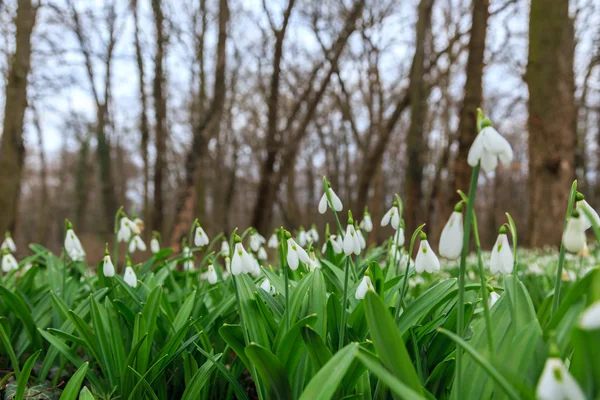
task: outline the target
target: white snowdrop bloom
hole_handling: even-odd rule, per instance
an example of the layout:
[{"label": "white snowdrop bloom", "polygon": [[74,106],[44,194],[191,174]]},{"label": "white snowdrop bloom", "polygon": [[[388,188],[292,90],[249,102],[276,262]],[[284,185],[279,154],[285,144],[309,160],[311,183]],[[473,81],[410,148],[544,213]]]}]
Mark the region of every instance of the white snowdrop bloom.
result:
[{"label": "white snowdrop bloom", "polygon": [[491,292],[489,295],[488,304],[490,308],[497,302],[500,297],[500,295],[499,294],[495,292]]},{"label": "white snowdrop bloom", "polygon": [[287,253],[286,258],[288,265],[292,270],[296,270],[299,265],[299,261],[302,261],[303,263],[308,265],[310,261],[308,254],[302,247],[295,242],[293,238],[289,238],[287,241]]},{"label": "white snowdrop bloom", "polygon": [[273,233],[269,239],[267,245],[269,248],[276,249],[278,246],[278,237],[276,233]]},{"label": "white snowdrop bloom", "polygon": [[374,290],[373,286],[369,277],[365,275],[358,286],[355,293],[355,298],[358,300],[363,300],[366,295],[367,291],[372,290],[370,291],[374,291]]},{"label": "white snowdrop bloom", "polygon": [[124,280],[129,286],[133,288],[137,287],[137,277],[132,267],[131,266],[127,266],[125,270],[124,276]]},{"label": "white snowdrop bloom", "polygon": [[480,162],[485,172],[491,172],[497,167],[498,159],[506,166],[513,160],[513,151],[508,141],[491,126],[485,126],[480,131],[472,144],[468,154],[468,164],[473,168]]},{"label": "white snowdrop bloom", "polygon": [[583,219],[579,213],[575,210],[567,222],[563,235],[563,243],[567,251],[577,254],[582,250],[586,241]]},{"label": "white snowdrop bloom", "polygon": [[195,232],[194,241],[194,245],[197,247],[201,247],[205,246],[209,244],[209,239],[203,228],[201,226],[197,226]]},{"label": "white snowdrop bloom", "polygon": [[367,232],[371,232],[373,228],[373,225],[371,217],[368,213],[365,213],[363,219],[360,224],[360,228],[366,231]]},{"label": "white snowdrop bloom", "polygon": [[229,243],[225,240],[223,240],[221,244],[221,254],[226,257],[230,255],[229,252],[230,252]]},{"label": "white snowdrop bloom", "polygon": [[72,228],[68,228],[66,233],[65,238],[64,246],[66,251],[70,258],[74,261],[82,261],[85,256],[85,252],[78,237],[74,232]]},{"label": "white snowdrop bloom", "polygon": [[317,230],[313,225],[310,230],[307,231],[307,240],[313,243],[315,243],[319,241],[319,234]]},{"label": "white snowdrop bloom", "polygon": [[12,254],[5,250],[3,255],[2,258],[2,271],[6,273],[10,272],[12,270],[17,270],[18,268],[18,263],[16,259]]},{"label": "white snowdrop bloom", "polygon": [[185,272],[189,271],[193,271],[195,268],[195,262],[193,258],[193,255],[190,248],[187,246],[185,246],[182,253],[184,258],[183,268]]},{"label": "white snowdrop bloom", "polygon": [[115,269],[112,261],[110,255],[106,254],[103,260],[103,275],[106,277],[113,277],[115,274]]},{"label": "white snowdrop bloom", "polygon": [[556,357],[552,357],[547,359],[543,370],[537,385],[536,392],[536,398],[539,400],[583,400],[586,398],[584,394],[576,381],[569,372],[561,359]]},{"label": "white snowdrop bloom", "polygon": [[309,269],[311,272],[318,268],[321,268],[321,265],[316,256],[313,250],[310,254],[310,259],[308,265]]},{"label": "white snowdrop bloom", "polygon": [[0,250],[4,250],[6,249],[13,253],[17,250],[15,243],[11,236],[9,232],[5,232],[5,238],[1,245],[0,246]]},{"label": "white snowdrop bloom", "polygon": [[261,235],[255,230],[254,229],[249,238],[249,244],[250,248],[253,252],[257,253],[264,242],[265,244],[265,238]]},{"label": "white snowdrop bloom", "polygon": [[128,249],[130,253],[134,253],[136,250],[145,251],[147,250],[146,245],[140,235],[135,235],[129,243]]},{"label": "white snowdrop bloom", "polygon": [[254,268],[254,262],[252,257],[246,251],[240,241],[235,244],[233,259],[231,261],[231,273],[235,276],[239,275],[242,273],[247,273],[251,272]]},{"label": "white snowdrop bloom", "polygon": [[338,241],[336,235],[330,235],[329,239],[324,243],[322,249],[322,253],[325,254],[326,252],[327,247],[327,243],[330,243],[335,254],[339,254],[342,253],[343,249],[343,244],[340,244],[339,239]]},{"label": "white snowdrop bloom", "polygon": [[[592,221],[593,221],[595,225],[600,226],[600,217],[596,211],[589,205],[586,200],[582,200],[577,202],[577,208],[581,211],[579,211],[581,215],[583,223],[583,230],[587,230],[593,226]],[[587,210],[591,216],[591,220],[584,211]]]},{"label": "white snowdrop bloom", "polygon": [[160,251],[160,244],[158,238],[154,237],[151,239],[150,246],[151,250],[154,255]]},{"label": "white snowdrop bloom", "polygon": [[459,211],[454,211],[447,222],[442,231],[439,244],[439,253],[441,256],[451,260],[457,259],[461,255],[463,244],[463,214]]},{"label": "white snowdrop bloom", "polygon": [[490,265],[490,271],[494,274],[502,273],[503,274],[510,274],[513,270],[513,254],[504,228],[501,228],[500,232],[491,252]]},{"label": "white snowdrop bloom", "polygon": [[391,245],[392,249],[394,246],[398,248],[401,248],[405,243],[404,229],[401,226],[392,237]]},{"label": "white snowdrop bloom", "polygon": [[415,262],[415,268],[418,273],[422,273],[424,271],[431,273],[435,272],[440,270],[440,263],[438,258],[431,248],[425,236],[421,236],[421,240],[417,256]]},{"label": "white snowdrop bloom", "polygon": [[118,242],[130,242],[132,235],[136,233],[138,229],[134,222],[130,220],[130,219],[126,217],[122,217],[120,220],[119,229],[117,235]]},{"label": "white snowdrop bloom", "polygon": [[353,223],[349,222],[343,241],[343,247],[344,253],[348,256],[353,253],[359,255],[361,251],[361,247],[359,238],[353,225]]},{"label": "white snowdrop bloom", "polygon": [[258,251],[257,256],[258,259],[263,261],[268,259],[268,255],[264,247],[261,246]]},{"label": "white snowdrop bloom", "polygon": [[362,232],[359,228],[357,231],[356,229],[356,233],[358,237],[361,250],[366,248],[366,242]]},{"label": "white snowdrop bloom", "polygon": [[307,232],[301,227],[297,237],[297,243],[301,245],[300,246],[304,247],[307,245],[308,241]]},{"label": "white snowdrop bloom", "polygon": [[269,280],[265,278],[262,282],[260,286],[260,288],[264,290],[272,295],[275,295],[276,293],[274,286],[273,287]]},{"label": "white snowdrop bloom", "polygon": [[134,226],[132,230],[134,234],[141,234],[144,229],[144,224],[143,220],[138,217],[136,217],[133,221]]},{"label": "white snowdrop bloom", "polygon": [[399,208],[396,202],[394,202],[394,204],[384,215],[381,221],[381,225],[382,227],[391,224],[394,229],[398,230],[398,229],[400,225],[400,213]]},{"label": "white snowdrop bloom", "polygon": [[422,285],[426,282],[425,281],[421,275],[417,275],[412,278],[409,279],[409,287],[413,288],[417,286]]},{"label": "white snowdrop bloom", "polygon": [[250,256],[252,259],[252,268],[247,272],[250,274],[254,277],[259,277],[261,274],[262,273],[260,264],[257,259],[251,256]]},{"label": "white snowdrop bloom", "polygon": [[596,301],[583,312],[580,319],[579,324],[580,328],[586,330],[596,330],[600,329],[600,301]]},{"label": "white snowdrop bloom", "polygon": [[225,257],[225,261],[226,273],[231,273],[231,261],[229,257]]},{"label": "white snowdrop bloom", "polygon": [[213,285],[217,282],[218,278],[218,277],[213,265],[209,263],[208,268],[207,275],[206,275],[208,282],[212,285]]},{"label": "white snowdrop bloom", "polygon": [[[343,205],[340,199],[335,193],[331,187],[329,186],[328,191],[330,195],[333,209],[338,212],[343,211]],[[327,210],[328,202],[326,193],[324,193],[321,198],[318,206],[318,210],[320,214],[324,214]]]}]

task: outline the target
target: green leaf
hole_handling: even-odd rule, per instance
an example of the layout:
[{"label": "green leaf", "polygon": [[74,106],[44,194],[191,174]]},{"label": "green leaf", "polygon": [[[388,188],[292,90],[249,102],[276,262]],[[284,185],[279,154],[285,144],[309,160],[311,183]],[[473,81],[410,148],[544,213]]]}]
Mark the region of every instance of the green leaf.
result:
[{"label": "green leaf", "polygon": [[242,329],[240,325],[236,325],[224,324],[219,330],[219,334],[225,341],[233,350],[241,360],[248,369],[250,369],[251,365],[247,356],[245,352],[245,344]]},{"label": "green leaf", "polygon": [[77,400],[77,397],[80,391],[81,386],[86,375],[88,370],[89,364],[87,361],[86,363],[82,364],[69,380],[67,384],[60,397],[60,400]]},{"label": "green leaf", "polygon": [[[204,386],[209,383],[209,378],[216,366],[215,363],[208,359],[198,370],[193,376],[191,380],[188,385],[187,385],[183,394],[181,400],[194,400],[199,398],[199,395]],[[215,360],[218,360],[221,356],[221,354],[217,354]]]},{"label": "green leaf", "polygon": [[34,365],[42,350],[40,349],[29,357],[26,361],[21,372],[19,376],[19,380],[17,382],[17,387],[16,392],[14,398],[17,399],[23,399],[24,394],[29,380],[30,375]]},{"label": "green leaf", "polygon": [[41,339],[37,331],[36,325],[31,315],[31,311],[24,300],[18,295],[10,291],[0,284],[0,297],[2,297],[7,304],[9,308],[23,324],[27,333],[27,335],[34,348],[41,348],[42,346]]},{"label": "green leaf", "polygon": [[303,327],[310,326],[314,327],[317,321],[317,315],[310,315],[296,322],[284,336],[275,352],[276,355],[288,373],[290,381],[294,379],[294,374],[301,356],[304,352],[304,342],[300,340],[301,330]]},{"label": "green leaf", "polygon": [[87,387],[84,386],[80,393],[79,394],[79,400],[95,400],[94,396],[92,394]]},{"label": "green leaf", "polygon": [[422,391],[419,379],[406,349],[401,335],[395,325],[392,317],[380,298],[377,294],[369,291],[365,297],[365,313],[370,331],[370,335],[379,356],[382,360],[384,364],[395,376],[412,389],[421,395]]},{"label": "green leaf", "polygon": [[277,399],[291,399],[291,388],[286,371],[277,357],[267,349],[255,343],[251,343],[246,347],[245,352],[249,360],[256,368],[258,373],[261,377],[264,385],[267,390],[270,398]]},{"label": "green leaf", "polygon": [[244,389],[234,376],[231,373],[222,363],[218,362],[218,358],[212,356],[203,349],[196,344],[197,349],[211,362],[216,366],[219,371],[229,382],[233,388],[236,393],[237,399],[249,399]]},{"label": "green leaf", "polygon": [[321,369],[332,357],[332,353],[326,346],[319,334],[307,326],[302,326],[301,331],[302,337],[305,344],[310,357],[317,371]]},{"label": "green leaf", "polygon": [[19,363],[11,343],[10,339],[3,328],[2,324],[0,324],[0,341],[2,341],[4,348],[8,354],[13,369],[18,382],[20,376],[20,372]]}]

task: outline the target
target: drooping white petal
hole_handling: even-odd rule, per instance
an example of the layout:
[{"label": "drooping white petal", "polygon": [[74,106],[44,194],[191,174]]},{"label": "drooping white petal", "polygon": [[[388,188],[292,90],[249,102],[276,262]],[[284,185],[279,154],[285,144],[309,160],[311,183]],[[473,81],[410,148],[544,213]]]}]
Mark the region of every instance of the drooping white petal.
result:
[{"label": "drooping white petal", "polygon": [[327,197],[325,193],[324,193],[319,201],[318,210],[320,214],[325,214],[325,213],[327,209]]},{"label": "drooping white petal", "polygon": [[139,250],[143,252],[147,250],[146,244],[145,243],[141,237],[141,236],[137,235],[134,239],[136,239],[137,243],[136,245]]},{"label": "drooping white petal", "polygon": [[442,231],[439,244],[439,252],[441,256],[451,260],[457,259],[461,254],[463,243],[463,217],[462,212],[454,211],[447,222]]},{"label": "drooping white petal", "polygon": [[290,269],[295,270],[298,268],[299,264],[299,258],[296,249],[297,246],[295,242],[291,237],[287,241],[287,253],[286,258],[288,265]]},{"label": "drooping white petal", "polygon": [[578,217],[571,216],[567,222],[563,235],[563,243],[567,251],[577,254],[583,249],[586,240],[583,219],[580,214]]},{"label": "drooping white petal", "polygon": [[394,207],[393,206],[394,210],[391,217],[391,226],[397,231],[400,225],[400,215],[398,207]]},{"label": "drooping white petal", "polygon": [[[340,246],[339,242],[336,237],[335,235],[331,235],[329,240],[330,244],[331,242],[332,248],[335,254],[339,254],[343,252],[342,246]],[[322,252],[325,253],[326,249]]]},{"label": "drooping white petal", "polygon": [[[580,208],[580,213],[583,223],[583,230],[587,230],[593,226],[592,221],[598,226],[600,226],[600,217],[596,211],[589,204],[586,200],[582,200],[577,203],[578,210]],[[584,211],[587,210],[591,215],[591,220]]]},{"label": "drooping white petal", "polygon": [[226,257],[230,255],[229,253],[230,253],[229,243],[225,240],[223,240],[221,246],[221,254]]},{"label": "drooping white petal", "polygon": [[495,128],[489,126],[484,128],[479,132],[483,137],[483,145],[486,150],[494,155],[498,156],[502,154],[506,157],[508,162],[512,161],[512,149],[509,143]]},{"label": "drooping white petal", "polygon": [[250,274],[254,272],[256,267],[255,265],[256,261],[254,257],[249,253],[246,251],[244,251],[242,257],[242,272],[246,274]]},{"label": "drooping white petal", "polygon": [[498,157],[500,161],[504,166],[508,166],[512,161],[514,157],[514,154],[512,149],[509,144],[507,149],[498,155]]},{"label": "drooping white petal", "polygon": [[331,196],[332,205],[334,210],[338,212],[342,211],[343,209],[343,205],[341,201],[337,195],[333,190],[332,188],[329,188],[329,192]]},{"label": "drooping white petal", "polygon": [[85,252],[78,238],[72,229],[68,229],[65,236],[65,241],[64,246],[71,259],[78,261],[82,260],[85,256]]},{"label": "drooping white petal", "polygon": [[361,249],[365,249],[366,247],[366,242],[363,235],[361,230],[360,230],[356,231],[356,232],[359,242],[359,244]]},{"label": "drooping white petal", "polygon": [[314,243],[319,241],[319,234],[316,228],[312,227],[308,232],[310,242],[311,241]]},{"label": "drooping white petal", "polygon": [[484,149],[484,140],[480,132],[476,137],[471,146],[468,153],[468,160],[467,158],[468,163],[471,167],[475,167],[482,157]]},{"label": "drooping white petal", "polygon": [[194,241],[194,245],[197,247],[201,247],[207,245],[209,242],[208,237],[202,227],[198,226],[197,225],[195,232]]},{"label": "drooping white petal", "polygon": [[103,275],[106,277],[113,277],[115,273],[115,269],[110,256],[106,255],[103,260]]},{"label": "drooping white petal", "polygon": [[302,263],[307,264],[309,264],[310,260],[310,258],[307,252],[300,246],[296,246],[296,250],[298,257]]},{"label": "drooping white petal", "polygon": [[207,279],[210,284],[213,285],[217,282],[218,278],[218,277],[213,265],[208,265]]},{"label": "drooping white petal", "polygon": [[271,284],[269,280],[265,278],[261,284],[259,287],[272,295],[276,294],[275,293],[275,289]]},{"label": "drooping white petal", "polygon": [[125,270],[124,276],[124,280],[129,286],[133,288],[137,287],[137,277],[132,267],[128,266],[127,266]]},{"label": "drooping white petal", "polygon": [[484,149],[481,159],[481,166],[485,172],[489,173],[495,170],[497,166],[498,162],[498,157],[490,152]]},{"label": "drooping white petal", "polygon": [[129,242],[131,239],[133,232],[133,231],[135,224],[129,218],[125,217],[124,217],[120,219],[120,225],[118,233],[118,241],[121,242]]},{"label": "drooping white petal", "polygon": [[242,256],[244,255],[245,251],[242,246],[241,243],[236,243],[233,257],[231,261],[231,271],[232,275],[236,276],[241,274],[243,272],[242,269]]},{"label": "drooping white petal", "polygon": [[367,214],[364,217],[360,224],[360,228],[365,230],[367,232],[371,232],[373,228],[373,224],[372,221],[371,216]]},{"label": "drooping white petal", "polygon": [[320,263],[317,259],[313,251],[310,255],[310,260],[308,264],[309,269],[311,272],[318,268],[321,268],[321,264]]},{"label": "drooping white petal", "polygon": [[253,252],[258,252],[259,249],[261,244],[259,235],[257,233],[253,233],[250,237],[249,239],[249,243],[250,247]]},{"label": "drooping white petal", "polygon": [[548,358],[545,364],[536,389],[536,399],[541,400],[584,400],[585,396],[575,379],[571,375],[560,358]]},{"label": "drooping white petal", "polygon": [[17,270],[18,268],[18,263],[16,259],[12,254],[8,253],[7,253],[2,256],[2,271],[6,273],[10,272],[12,270]]},{"label": "drooping white petal", "polygon": [[354,233],[354,228],[352,225],[348,225],[347,228],[346,233],[343,240],[343,248],[344,252],[347,256],[353,253],[354,251],[355,246]]},{"label": "drooping white petal", "polygon": [[11,236],[6,236],[0,247],[0,250],[4,250],[7,249],[11,252],[15,253],[17,249],[14,241]]},{"label": "drooping white petal", "polygon": [[358,300],[363,300],[366,295],[367,291],[372,290],[373,290],[373,287],[370,279],[369,276],[364,276],[356,290],[355,294],[355,298]]},{"label": "drooping white petal", "polygon": [[354,254],[358,255],[360,254],[362,249],[360,240],[358,232],[354,228],[354,233],[353,237],[354,241]]},{"label": "drooping white petal", "polygon": [[381,221],[381,226],[387,226],[390,222],[392,215],[392,214],[394,211],[395,207],[392,207],[385,213]]},{"label": "drooping white petal", "polygon": [[270,248],[277,248],[278,244],[278,238],[276,234],[272,234],[268,241],[267,246]]},{"label": "drooping white petal", "polygon": [[155,254],[159,252],[160,250],[160,244],[157,238],[153,238],[151,241],[150,246],[152,253]]},{"label": "drooping white petal", "polygon": [[511,248],[506,234],[499,234],[499,235],[493,248],[492,247],[490,262],[490,271],[494,274],[500,273],[505,274],[510,274],[513,269],[513,256]]},{"label": "drooping white petal", "polygon": [[499,294],[495,292],[491,292],[489,295],[489,297],[488,304],[490,308],[495,304],[500,297],[500,295]]},{"label": "drooping white petal", "polygon": [[583,312],[580,319],[579,324],[579,328],[586,330],[596,330],[600,329],[600,301],[596,301]]},{"label": "drooping white petal", "polygon": [[422,273],[423,271],[432,272],[439,271],[440,267],[439,260],[429,245],[428,240],[421,240],[419,250],[415,262],[415,268],[418,273]]},{"label": "drooping white petal", "polygon": [[259,249],[258,253],[257,255],[258,259],[263,260],[263,261],[268,259],[268,256],[266,251],[262,245]]},{"label": "drooping white petal", "polygon": [[404,245],[405,243],[405,239],[404,230],[401,226],[397,231],[396,235],[393,236],[396,238],[397,238],[397,246],[400,247]]}]

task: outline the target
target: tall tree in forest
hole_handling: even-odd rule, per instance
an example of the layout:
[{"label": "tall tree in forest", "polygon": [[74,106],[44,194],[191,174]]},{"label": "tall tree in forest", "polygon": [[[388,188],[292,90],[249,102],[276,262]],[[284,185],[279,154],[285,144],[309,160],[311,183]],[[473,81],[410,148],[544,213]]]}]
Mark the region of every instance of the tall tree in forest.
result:
[{"label": "tall tree in forest", "polygon": [[410,76],[410,84],[409,88],[411,105],[411,115],[410,124],[407,136],[407,154],[408,162],[405,180],[405,198],[406,208],[411,211],[405,214],[406,231],[411,233],[424,218],[423,208],[421,204],[423,193],[422,185],[423,177],[423,163],[425,150],[427,146],[427,134],[425,130],[425,121],[427,110],[428,89],[425,74],[426,67],[425,61],[430,52],[431,14],[434,0],[421,0],[418,7],[418,20],[416,28],[416,46]]},{"label": "tall tree in forest", "polygon": [[207,150],[208,141],[218,133],[225,103],[226,79],[226,56],[227,28],[229,17],[228,0],[219,0],[218,35],[216,50],[216,58],[213,97],[210,107],[202,119],[201,123],[194,129],[191,147],[186,157],[185,172],[185,179],[179,193],[177,202],[175,219],[171,232],[171,245],[177,249],[181,239],[185,234],[193,220],[196,209],[196,187],[199,165]]},{"label": "tall tree in forest", "polygon": [[5,108],[4,112],[3,133],[0,145],[0,232],[7,230],[15,231],[25,152],[25,147],[23,141],[23,128],[25,113],[27,106],[27,87],[31,56],[31,39],[37,11],[31,0],[19,0],[16,19],[16,49],[11,64],[6,86]]},{"label": "tall tree in forest", "polygon": [[163,179],[166,172],[166,141],[167,137],[166,118],[166,107],[164,62],[165,54],[166,38],[164,30],[164,16],[162,8],[161,0],[151,0],[154,17],[154,21],[156,38],[156,51],[154,59],[154,70],[153,91],[155,114],[155,144],[156,150],[154,174],[154,204],[152,218],[152,229],[157,231],[163,233],[164,215]]},{"label": "tall tree in forest", "polygon": [[529,245],[535,247],[550,245],[557,246],[561,239],[561,231],[556,228],[556,221],[562,220],[568,199],[570,185],[575,175],[575,164],[576,110],[574,100],[574,74],[573,70],[574,48],[574,26],[569,14],[569,0],[532,0],[531,4],[529,28],[529,48],[526,78],[529,90],[528,116],[529,145],[529,177],[528,182],[529,200]]},{"label": "tall tree in forest", "polygon": [[473,0],[471,33],[468,47],[469,53],[467,60],[463,102],[460,110],[458,130],[457,134],[458,140],[458,153],[455,159],[454,166],[448,184],[449,188],[446,206],[447,210],[441,210],[442,219],[459,199],[454,194],[457,189],[467,192],[471,175],[471,169],[467,162],[468,151],[477,134],[476,122],[477,118],[477,108],[482,105],[483,95],[482,85],[483,77],[485,47],[489,14],[488,7],[489,0]]}]

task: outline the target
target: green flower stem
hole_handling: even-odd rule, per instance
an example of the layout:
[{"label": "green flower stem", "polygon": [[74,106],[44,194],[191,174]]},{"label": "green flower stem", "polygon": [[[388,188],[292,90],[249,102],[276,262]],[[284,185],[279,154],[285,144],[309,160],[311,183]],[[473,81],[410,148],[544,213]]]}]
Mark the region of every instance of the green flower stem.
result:
[{"label": "green flower stem", "polygon": [[[561,240],[560,252],[559,255],[557,273],[555,281],[553,303],[552,305],[550,317],[552,317],[558,309],[560,301],[560,295],[562,279],[562,274],[565,256],[565,249],[564,245]],[[575,180],[572,185],[571,189],[564,223],[563,228],[563,233],[566,226],[568,220],[571,216],[577,190],[577,180]]]},{"label": "green flower stem", "polygon": [[493,355],[496,347],[494,342],[491,317],[489,306],[489,296],[482,258],[480,240],[478,232],[478,227],[474,209],[472,212],[472,221],[476,250],[478,261],[478,269],[480,277],[484,312],[484,315],[490,355]]},{"label": "green flower stem", "polygon": [[347,309],[346,311],[348,281],[349,279],[350,260],[351,256],[350,255],[346,256],[344,283],[342,303],[342,312],[340,328],[339,337],[339,343],[338,350],[342,348],[344,344],[346,323],[346,317]]},{"label": "green flower stem", "polygon": [[517,314],[518,310],[517,303],[518,296],[517,295],[517,288],[518,284],[517,269],[518,262],[517,255],[517,233],[515,224],[512,218],[509,213],[505,213],[509,223],[508,225],[510,230],[513,244],[513,291],[514,297],[513,301],[514,305],[514,312],[513,317],[516,324],[517,318]]},{"label": "green flower stem", "polygon": [[409,249],[408,257],[405,271],[403,284],[401,290],[400,297],[396,309],[395,323],[398,324],[399,319],[400,315],[400,311],[404,303],[404,299],[408,286],[409,272],[410,264],[415,242],[420,233],[425,225],[424,223],[416,229],[411,238]]},{"label": "green flower stem", "polygon": [[289,313],[289,281],[288,268],[290,268],[286,265],[285,252],[285,232],[282,226],[279,231],[280,253],[280,257],[281,267],[283,270],[284,274],[285,294],[284,292],[285,300],[286,322],[286,331],[289,331],[290,325],[290,321],[291,317]]},{"label": "green flower stem", "polygon": [[[466,267],[466,259],[468,254],[473,212],[477,186],[477,182],[480,168],[479,162],[473,169],[471,179],[469,190],[467,206],[464,225],[463,246],[462,250],[459,270],[458,283],[459,288],[458,297],[457,337],[463,338],[464,322],[464,294]],[[457,343],[456,350],[456,365],[455,376],[457,387],[457,398],[461,398],[462,382],[462,350]]]}]

